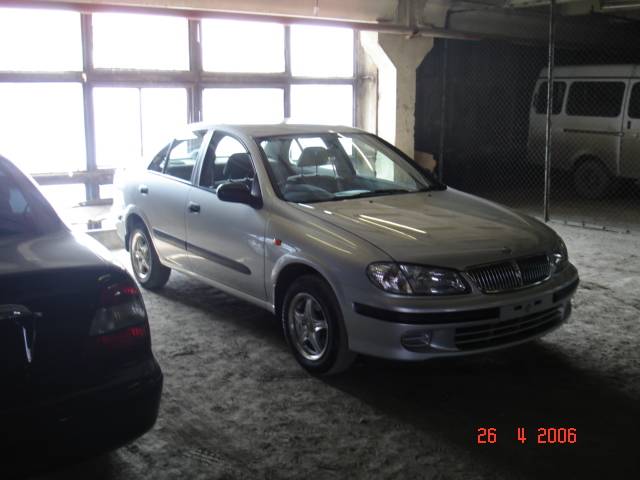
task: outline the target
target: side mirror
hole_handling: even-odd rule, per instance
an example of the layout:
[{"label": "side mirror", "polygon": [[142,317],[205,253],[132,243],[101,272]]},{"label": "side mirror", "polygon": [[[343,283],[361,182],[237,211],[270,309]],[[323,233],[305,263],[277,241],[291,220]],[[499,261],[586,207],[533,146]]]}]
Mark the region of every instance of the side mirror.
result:
[{"label": "side mirror", "polygon": [[251,189],[245,182],[230,182],[222,184],[218,187],[216,192],[219,200],[221,201],[235,203],[240,203],[248,205],[254,208],[260,208],[262,205],[261,199],[252,195]]}]

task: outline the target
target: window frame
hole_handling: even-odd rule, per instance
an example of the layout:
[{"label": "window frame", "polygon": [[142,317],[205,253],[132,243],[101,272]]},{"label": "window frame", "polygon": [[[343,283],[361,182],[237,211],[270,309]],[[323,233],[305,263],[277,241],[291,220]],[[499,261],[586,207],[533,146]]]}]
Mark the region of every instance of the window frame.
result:
[{"label": "window frame", "polygon": [[260,181],[258,177],[258,171],[256,168],[256,160],[252,154],[246,142],[236,134],[230,132],[222,129],[211,129],[206,135],[202,145],[199,160],[197,166],[197,172],[195,177],[192,177],[193,186],[211,193],[217,196],[217,190],[201,185],[202,172],[206,158],[206,153],[215,139],[216,135],[220,134],[220,138],[217,143],[219,143],[224,137],[228,136],[237,141],[245,150],[248,155],[249,155],[254,173],[252,190],[257,189],[256,193],[261,196]]}]

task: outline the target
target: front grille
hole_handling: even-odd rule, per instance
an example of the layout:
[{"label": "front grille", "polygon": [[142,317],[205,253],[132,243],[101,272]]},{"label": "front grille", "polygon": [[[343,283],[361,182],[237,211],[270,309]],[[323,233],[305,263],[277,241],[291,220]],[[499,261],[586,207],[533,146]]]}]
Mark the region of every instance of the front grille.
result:
[{"label": "front grille", "polygon": [[455,345],[460,350],[467,350],[491,347],[526,339],[546,331],[561,323],[563,319],[563,309],[554,308],[549,310],[513,319],[480,325],[455,329]]},{"label": "front grille", "polygon": [[551,267],[548,256],[543,254],[494,264],[477,267],[469,269],[467,273],[480,290],[486,293],[494,293],[512,290],[536,284],[549,278],[551,271]]}]

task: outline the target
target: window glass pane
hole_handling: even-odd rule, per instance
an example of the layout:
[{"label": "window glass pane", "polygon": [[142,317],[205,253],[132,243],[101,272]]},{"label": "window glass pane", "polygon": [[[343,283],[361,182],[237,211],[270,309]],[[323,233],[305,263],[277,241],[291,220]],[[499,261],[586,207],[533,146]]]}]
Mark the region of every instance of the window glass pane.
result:
[{"label": "window glass pane", "polygon": [[353,90],[351,85],[292,85],[291,90],[291,120],[297,123],[310,123],[351,126],[353,122]]},{"label": "window glass pane", "polygon": [[568,115],[583,116],[616,117],[620,114],[625,85],[623,82],[573,82],[570,88],[567,103],[567,111]]},{"label": "window glass pane", "polygon": [[80,71],[82,67],[82,60],[80,22],[80,17],[79,13],[69,12],[25,9],[0,9],[0,70],[21,71]]},{"label": "window glass pane", "polygon": [[99,87],[94,89],[94,108],[96,147],[96,160],[99,168],[121,167],[133,163],[138,164],[141,160],[155,154],[174,136],[176,131],[187,123],[187,101],[186,90],[182,88],[135,88]]},{"label": "window glass pane", "polygon": [[631,95],[629,102],[629,116],[632,118],[640,118],[640,83],[635,83],[632,90]]},{"label": "window glass pane", "polygon": [[183,88],[142,88],[141,93],[142,153],[145,158],[157,153],[179,130],[183,130],[188,121],[187,102],[187,91]]},{"label": "window glass pane", "polygon": [[101,13],[92,15],[94,66],[98,68],[177,70],[188,70],[189,66],[188,31],[188,24],[187,19],[162,16],[150,16],[146,15]]},{"label": "window glass pane", "polygon": [[86,201],[86,190],[84,184],[68,184],[66,185],[55,185],[41,186],[40,189],[44,195],[51,204],[58,212],[62,216],[64,220],[69,221],[71,216],[68,210]]},{"label": "window glass pane", "polygon": [[22,84],[8,83],[0,84],[0,152],[28,173],[59,173],[86,169],[82,85],[74,83],[26,83]]},{"label": "window glass pane", "polygon": [[99,168],[119,167],[139,163],[142,155],[140,124],[139,90],[135,88],[100,87],[93,90],[96,155],[96,163]]},{"label": "window glass pane", "polygon": [[282,122],[284,118],[284,93],[282,89],[270,88],[212,88],[203,90],[203,118],[205,122],[220,123],[252,123],[257,124]]},{"label": "window glass pane", "polygon": [[354,35],[353,30],[344,28],[294,25],[291,29],[291,58],[292,74],[296,76],[317,77],[353,77],[354,49]]},{"label": "window glass pane", "polygon": [[178,178],[189,181],[191,177],[198,155],[204,136],[203,134],[200,135],[194,135],[193,138],[178,141],[172,145],[171,150],[168,156],[168,162],[165,173]]},{"label": "window glass pane", "polygon": [[203,68],[207,71],[224,72],[253,72],[268,73],[284,71],[284,26],[277,24],[239,21],[204,19],[202,23]]},{"label": "window glass pane", "polygon": [[[553,101],[553,105],[552,114],[556,115],[561,112],[566,86],[566,82],[554,82]],[[541,83],[535,98],[535,110],[537,114],[546,114],[547,106],[547,88],[548,82]]]}]

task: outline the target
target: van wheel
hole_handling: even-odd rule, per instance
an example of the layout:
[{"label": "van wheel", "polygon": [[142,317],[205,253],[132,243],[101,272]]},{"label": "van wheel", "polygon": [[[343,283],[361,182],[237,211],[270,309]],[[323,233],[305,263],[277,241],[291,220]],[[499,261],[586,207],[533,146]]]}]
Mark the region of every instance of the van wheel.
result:
[{"label": "van wheel", "polygon": [[612,178],[607,169],[603,166],[601,162],[595,159],[589,159],[580,163],[573,173],[573,182],[576,193],[581,197],[589,199],[599,199],[605,196],[608,192],[613,182]]},{"label": "van wheel", "polygon": [[162,288],[167,282],[171,273],[171,269],[161,264],[151,239],[145,227],[140,225],[136,225],[130,235],[130,240],[129,251],[134,274],[138,282],[143,288],[151,290]]},{"label": "van wheel", "polygon": [[316,275],[306,275],[297,279],[289,288],[285,296],[281,310],[283,330],[286,339],[296,360],[310,373],[320,375],[330,375],[339,373],[349,368],[355,359],[356,355],[348,350],[346,332],[340,307],[331,288],[323,279]]}]

